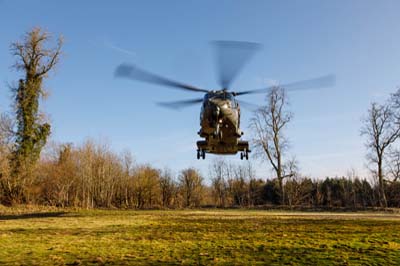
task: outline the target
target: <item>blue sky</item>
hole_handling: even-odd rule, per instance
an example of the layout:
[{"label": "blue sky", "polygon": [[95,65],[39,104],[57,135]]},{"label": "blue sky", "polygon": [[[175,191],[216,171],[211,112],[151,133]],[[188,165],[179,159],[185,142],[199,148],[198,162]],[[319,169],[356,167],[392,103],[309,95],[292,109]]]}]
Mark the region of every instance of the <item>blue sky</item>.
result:
[{"label": "blue sky", "polygon": [[[360,135],[361,119],[372,101],[382,102],[400,83],[400,53],[399,49],[400,33],[400,1],[313,1],[61,1],[36,1],[0,0],[0,111],[10,111],[10,92],[6,85],[18,79],[19,74],[9,67],[15,62],[9,51],[10,43],[21,38],[22,34],[34,26],[40,26],[57,36],[62,34],[65,38],[64,55],[59,66],[46,83],[51,95],[42,107],[50,116],[53,126],[52,140],[56,141],[80,143],[89,137],[108,140],[115,151],[130,150],[138,163],[150,163],[160,168],[169,167],[176,171],[193,165],[207,175],[208,164],[216,157],[210,154],[205,161],[197,161],[195,154],[200,106],[191,107],[178,112],[156,106],[154,102],[192,98],[198,96],[194,93],[168,89],[152,85],[113,78],[113,70],[122,62],[134,63],[157,73],[205,88],[217,88],[213,56],[209,42],[213,40],[236,40],[262,43],[263,47],[246,66],[232,86],[236,91],[263,87],[275,81],[282,83],[311,78],[333,73],[337,76],[337,86],[327,89],[289,93],[290,109],[295,116],[287,132],[291,145],[290,153],[297,157],[302,173],[314,177],[323,177],[327,175],[343,175],[352,167],[360,174],[366,174],[364,140]],[[270,166],[252,158],[258,177],[271,177]],[[248,122],[252,112],[244,111],[242,115],[244,138],[250,138]],[[263,96],[250,95],[241,99],[262,105]],[[241,163],[237,156],[227,156],[228,161]]]}]

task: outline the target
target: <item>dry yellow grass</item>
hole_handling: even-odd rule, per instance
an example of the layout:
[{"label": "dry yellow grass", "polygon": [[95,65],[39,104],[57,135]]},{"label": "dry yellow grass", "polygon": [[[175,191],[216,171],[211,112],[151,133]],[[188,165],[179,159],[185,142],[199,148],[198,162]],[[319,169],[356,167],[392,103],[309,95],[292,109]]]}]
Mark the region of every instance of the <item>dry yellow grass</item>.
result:
[{"label": "dry yellow grass", "polygon": [[159,211],[71,210],[33,207],[10,208],[0,207],[0,264],[33,265],[81,265],[162,264],[207,265],[211,264],[226,265],[262,264],[273,265],[287,264],[292,265],[400,265],[400,218],[399,214],[377,213],[314,213],[237,210],[199,210]]}]

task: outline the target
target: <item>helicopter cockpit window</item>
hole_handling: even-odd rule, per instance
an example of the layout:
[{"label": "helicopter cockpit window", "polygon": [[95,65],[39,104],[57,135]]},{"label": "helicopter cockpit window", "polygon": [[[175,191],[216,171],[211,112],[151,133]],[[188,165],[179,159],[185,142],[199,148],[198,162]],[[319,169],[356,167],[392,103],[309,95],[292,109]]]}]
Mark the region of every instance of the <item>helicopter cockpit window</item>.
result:
[{"label": "helicopter cockpit window", "polygon": [[223,100],[228,100],[233,101],[234,99],[234,97],[229,93],[218,93],[220,94],[216,94],[212,97],[215,98]]},{"label": "helicopter cockpit window", "polygon": [[232,101],[234,101],[234,96],[233,98],[232,94],[225,94],[225,99]]},{"label": "helicopter cockpit window", "polygon": [[235,108],[239,107],[238,106],[238,105],[237,101],[233,99],[232,101],[234,109]]},{"label": "helicopter cockpit window", "polygon": [[225,98],[223,94],[215,94],[213,97],[213,98],[218,99],[224,100],[223,99]]},{"label": "helicopter cockpit window", "polygon": [[230,106],[233,108],[236,108],[237,107],[237,103],[235,99],[232,94],[228,94],[230,93],[226,94],[225,95],[225,100],[228,100],[230,102]]}]

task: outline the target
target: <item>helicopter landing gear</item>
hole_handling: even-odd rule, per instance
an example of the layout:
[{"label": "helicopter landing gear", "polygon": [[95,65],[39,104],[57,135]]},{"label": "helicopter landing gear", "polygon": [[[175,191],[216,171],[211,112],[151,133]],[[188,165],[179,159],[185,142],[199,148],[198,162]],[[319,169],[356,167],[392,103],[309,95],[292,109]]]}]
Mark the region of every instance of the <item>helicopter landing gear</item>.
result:
[{"label": "helicopter landing gear", "polygon": [[247,161],[249,157],[249,155],[248,157],[249,151],[247,149],[245,150],[244,151],[240,153],[240,159],[243,160],[245,158]]},{"label": "helicopter landing gear", "polygon": [[205,157],[205,150],[201,150],[199,148],[197,151],[197,159],[199,160],[201,157],[204,161]]}]

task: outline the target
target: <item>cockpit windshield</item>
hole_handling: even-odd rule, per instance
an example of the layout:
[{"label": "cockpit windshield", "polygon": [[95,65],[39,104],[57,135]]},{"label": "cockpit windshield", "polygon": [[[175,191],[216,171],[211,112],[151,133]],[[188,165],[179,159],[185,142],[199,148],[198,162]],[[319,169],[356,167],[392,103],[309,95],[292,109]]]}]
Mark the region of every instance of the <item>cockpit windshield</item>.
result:
[{"label": "cockpit windshield", "polygon": [[216,99],[227,100],[234,101],[234,97],[233,97],[232,93],[226,92],[217,92],[213,93],[207,93],[204,98],[207,100],[212,98]]},{"label": "cockpit windshield", "polygon": [[237,107],[237,103],[233,94],[225,91],[216,91],[218,92],[213,92],[207,93],[204,97],[204,103],[208,102],[208,100],[212,99],[216,99],[220,100],[229,101],[230,102],[230,106],[234,108]]}]

